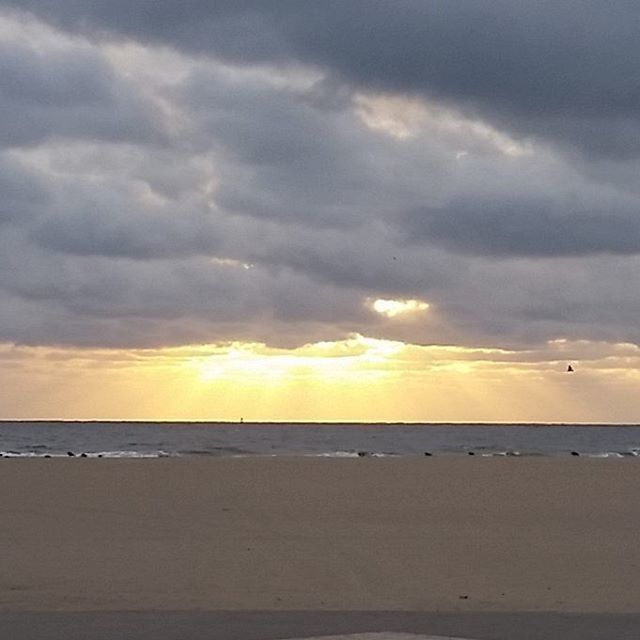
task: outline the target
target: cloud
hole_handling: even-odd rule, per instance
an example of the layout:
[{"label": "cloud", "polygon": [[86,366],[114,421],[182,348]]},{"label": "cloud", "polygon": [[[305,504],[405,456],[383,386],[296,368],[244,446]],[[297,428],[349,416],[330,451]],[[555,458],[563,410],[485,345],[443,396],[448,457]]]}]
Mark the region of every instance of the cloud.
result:
[{"label": "cloud", "polygon": [[46,188],[38,178],[27,170],[13,158],[0,156],[0,192],[2,196],[0,200],[0,226],[9,223],[29,220],[37,214],[47,202]]},{"label": "cloud", "polygon": [[31,237],[42,247],[60,252],[88,256],[127,257],[137,259],[178,257],[212,253],[217,245],[215,229],[194,204],[179,200],[166,199],[154,192],[148,183],[135,181],[126,182],[101,180],[96,182],[75,176],[73,185],[58,180],[50,208],[30,230]]},{"label": "cloud", "polygon": [[391,93],[419,95],[456,105],[522,137],[531,136],[574,147],[592,154],[637,155],[640,150],[638,131],[638,108],[640,97],[635,71],[640,55],[633,18],[635,5],[627,0],[608,8],[595,0],[537,4],[501,0],[490,3],[400,0],[315,2],[311,0],[277,2],[160,2],[152,4],[95,0],[79,4],[65,0],[16,0],[4,3],[28,10],[67,29],[168,45],[182,51],[207,54],[242,64],[268,63],[306,64],[360,88]]},{"label": "cloud", "polygon": [[[637,343],[640,236],[633,79],[622,85],[637,45],[626,37],[625,2],[608,11],[588,2],[580,13],[555,5],[547,11],[517,3],[361,2],[154,3],[58,2],[20,2],[38,17],[10,10],[0,14],[0,114],[0,342],[134,348],[241,340],[291,347],[322,340],[341,340],[354,333],[386,340],[527,350],[557,338]],[[376,313],[370,301],[420,301],[429,312],[391,315]]]},{"label": "cloud", "polygon": [[576,256],[603,253],[618,254],[636,254],[640,252],[640,219],[638,215],[638,198],[602,197],[598,193],[588,200],[583,196],[575,198],[563,198],[556,195],[505,195],[501,198],[487,199],[471,196],[458,198],[441,207],[417,209],[408,212],[403,220],[402,228],[409,241],[424,241],[441,242],[452,249],[466,253],[489,256]]},{"label": "cloud", "polygon": [[100,139],[107,141],[161,141],[164,137],[161,120],[153,104],[137,93],[135,88],[115,72],[104,55],[86,43],[62,37],[37,42],[37,34],[27,40],[20,37],[20,24],[9,19],[3,19],[0,31],[0,87],[0,147],[36,145],[53,137]]}]

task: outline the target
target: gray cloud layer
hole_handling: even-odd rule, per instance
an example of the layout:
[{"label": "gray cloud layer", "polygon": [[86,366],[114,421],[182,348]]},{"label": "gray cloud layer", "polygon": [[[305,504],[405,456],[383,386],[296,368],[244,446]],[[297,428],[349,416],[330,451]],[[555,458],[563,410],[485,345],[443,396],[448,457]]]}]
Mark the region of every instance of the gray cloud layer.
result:
[{"label": "gray cloud layer", "polygon": [[640,252],[640,223],[637,198],[603,197],[595,192],[590,199],[542,195],[520,196],[486,199],[476,197],[458,198],[441,207],[411,210],[404,218],[401,225],[409,241],[438,241],[453,249],[468,253],[489,256],[536,256],[543,257],[583,255],[598,253],[623,254],[636,254]]},{"label": "gray cloud layer", "polygon": [[8,147],[38,144],[51,135],[81,137],[106,140],[141,141],[152,139],[160,134],[155,124],[153,106],[139,98],[124,80],[115,76],[113,70],[101,56],[89,46],[69,46],[60,51],[52,48],[43,53],[36,44],[26,45],[13,43],[0,46],[0,87],[0,146]]},{"label": "gray cloud layer", "polygon": [[[423,342],[519,346],[561,337],[638,342],[640,225],[638,187],[640,116],[638,13],[633,3],[572,3],[362,1],[342,2],[152,2],[25,0],[0,5],[0,341],[137,347],[248,338],[283,345],[343,337],[351,332]],[[386,319],[370,310],[375,298],[419,298],[431,303],[430,313],[411,319]]]},{"label": "gray cloud layer", "polygon": [[637,155],[640,150],[638,131],[640,92],[637,72],[640,56],[637,34],[640,21],[637,3],[625,0],[610,6],[596,0],[535,3],[507,0],[489,2],[434,0],[330,0],[320,3],[310,0],[207,2],[133,2],[98,0],[77,3],[66,0],[15,0],[15,7],[31,10],[63,27],[89,32],[107,30],[116,35],[173,46],[186,51],[209,53],[239,63],[300,62],[321,68],[356,86],[392,92],[416,93],[455,104],[502,125],[523,136],[537,136],[576,146],[590,153]]}]

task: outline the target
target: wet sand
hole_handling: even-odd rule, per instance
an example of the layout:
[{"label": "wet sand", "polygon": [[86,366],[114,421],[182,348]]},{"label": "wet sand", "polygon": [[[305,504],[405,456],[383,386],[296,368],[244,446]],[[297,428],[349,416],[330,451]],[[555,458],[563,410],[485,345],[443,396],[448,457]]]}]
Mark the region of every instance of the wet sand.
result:
[{"label": "wet sand", "polygon": [[[278,640],[286,638],[324,638],[338,636],[351,640],[351,634],[384,633],[370,636],[369,640],[391,640],[396,633],[430,635],[481,640],[636,640],[639,636],[640,614],[498,613],[352,612],[294,612],[280,611],[258,612],[177,612],[72,612],[0,613],[0,637],[15,640]],[[402,640],[419,640],[414,636],[401,635]],[[352,640],[365,640],[361,636]]]},{"label": "wet sand", "polygon": [[138,611],[274,611],[321,611],[522,612],[640,613],[640,505],[640,462],[635,460],[434,458],[392,459],[313,459],[7,460],[0,460],[0,547],[3,551],[0,578],[0,612]]}]

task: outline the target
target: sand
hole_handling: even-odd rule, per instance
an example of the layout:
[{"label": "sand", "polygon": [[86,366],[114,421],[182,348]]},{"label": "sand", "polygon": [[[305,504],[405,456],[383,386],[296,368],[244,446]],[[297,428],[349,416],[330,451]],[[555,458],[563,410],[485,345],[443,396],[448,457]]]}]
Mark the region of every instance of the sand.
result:
[{"label": "sand", "polygon": [[229,459],[93,460],[80,459],[0,460],[0,611],[250,610],[476,611],[640,612],[640,463],[634,460],[502,459],[435,457],[395,459]]}]

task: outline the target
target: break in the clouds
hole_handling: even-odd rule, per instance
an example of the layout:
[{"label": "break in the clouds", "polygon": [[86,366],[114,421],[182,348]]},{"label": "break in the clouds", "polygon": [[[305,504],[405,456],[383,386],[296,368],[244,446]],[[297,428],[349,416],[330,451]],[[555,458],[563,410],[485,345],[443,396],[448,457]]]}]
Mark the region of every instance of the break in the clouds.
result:
[{"label": "break in the clouds", "polygon": [[[519,348],[558,339],[638,343],[640,232],[640,104],[638,11],[634,3],[567,2],[563,3],[404,1],[144,2],[48,0],[2,0],[0,12],[0,342],[141,347],[241,340],[288,346],[358,334],[417,343]],[[376,299],[388,302],[410,311],[393,315],[376,312]]]}]

